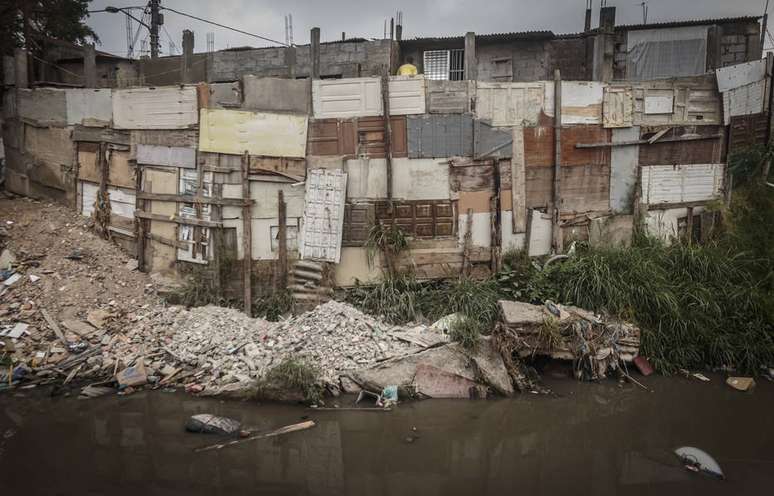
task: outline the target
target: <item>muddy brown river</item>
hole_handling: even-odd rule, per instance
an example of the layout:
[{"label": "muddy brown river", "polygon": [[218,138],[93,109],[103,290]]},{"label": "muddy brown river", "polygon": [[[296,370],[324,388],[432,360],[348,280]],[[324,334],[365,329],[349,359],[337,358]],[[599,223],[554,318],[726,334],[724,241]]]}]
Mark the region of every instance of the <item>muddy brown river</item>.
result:
[{"label": "muddy brown river", "polygon": [[[527,495],[638,494],[711,495],[773,494],[774,482],[774,385],[762,378],[753,393],[740,393],[724,385],[720,376],[712,376],[711,384],[659,377],[643,379],[655,391],[650,393],[629,385],[619,387],[614,381],[593,384],[562,380],[548,381],[556,396],[522,395],[510,400],[431,400],[401,404],[391,412],[314,411],[294,406],[261,404],[196,398],[181,393],[147,392],[88,400],[44,397],[40,392],[0,396],[0,494],[49,495],[229,495],[252,494],[308,495],[435,495],[522,494]],[[198,454],[192,450],[219,440],[215,436],[183,432],[184,421],[195,413],[213,413],[233,417],[254,428],[266,430],[297,422],[306,415],[318,423],[313,429]],[[671,451],[682,445],[697,446],[714,456],[726,474],[724,482],[684,470]]]}]

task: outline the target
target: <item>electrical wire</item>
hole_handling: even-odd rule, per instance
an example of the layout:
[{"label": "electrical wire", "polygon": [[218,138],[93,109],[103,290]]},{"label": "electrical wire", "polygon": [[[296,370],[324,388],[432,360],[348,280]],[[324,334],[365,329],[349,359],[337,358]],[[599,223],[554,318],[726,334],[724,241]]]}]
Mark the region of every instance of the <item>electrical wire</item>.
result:
[{"label": "electrical wire", "polygon": [[272,39],[248,32],[212,21],[189,14],[167,7],[159,7],[163,10],[169,11],[197,20],[217,26],[223,28],[231,30],[242,34],[253,37],[284,46],[289,46],[288,44]]}]

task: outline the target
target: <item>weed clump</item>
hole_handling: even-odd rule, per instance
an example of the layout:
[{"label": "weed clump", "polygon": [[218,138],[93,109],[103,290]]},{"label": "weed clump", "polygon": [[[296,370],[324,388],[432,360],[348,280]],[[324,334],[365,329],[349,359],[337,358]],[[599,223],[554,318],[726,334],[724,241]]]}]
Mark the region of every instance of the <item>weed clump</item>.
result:
[{"label": "weed clump", "polygon": [[290,314],[294,311],[295,303],[292,292],[286,289],[281,289],[253,300],[252,311],[253,316],[263,318],[270,321],[278,321],[284,315]]},{"label": "weed clump", "polygon": [[480,337],[484,328],[483,322],[470,317],[464,316],[455,320],[450,327],[449,331],[449,335],[452,341],[458,342],[461,346],[467,350],[472,351],[476,349],[478,345]]},{"label": "weed clump", "polygon": [[258,384],[256,394],[259,398],[280,399],[285,398],[294,393],[300,393],[305,402],[312,404],[322,401],[323,389],[320,384],[318,368],[300,357],[288,357],[272,368],[268,370],[264,377]]}]

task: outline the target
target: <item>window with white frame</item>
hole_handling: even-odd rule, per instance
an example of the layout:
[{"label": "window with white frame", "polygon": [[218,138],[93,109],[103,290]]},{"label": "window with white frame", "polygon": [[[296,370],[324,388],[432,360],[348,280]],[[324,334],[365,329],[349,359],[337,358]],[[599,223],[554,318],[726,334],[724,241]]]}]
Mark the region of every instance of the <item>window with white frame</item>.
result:
[{"label": "window with white frame", "polygon": [[424,51],[423,56],[423,60],[424,74],[427,79],[440,80],[464,80],[464,49],[452,49],[450,50],[432,50]]}]

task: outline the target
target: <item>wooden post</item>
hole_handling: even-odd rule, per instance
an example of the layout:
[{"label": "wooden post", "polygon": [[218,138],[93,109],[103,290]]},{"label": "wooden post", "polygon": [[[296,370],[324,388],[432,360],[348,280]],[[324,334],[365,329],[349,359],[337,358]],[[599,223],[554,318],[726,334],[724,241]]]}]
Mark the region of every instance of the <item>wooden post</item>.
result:
[{"label": "wooden post", "polygon": [[311,79],[320,79],[320,27],[315,27],[311,29],[310,41],[311,69]]},{"label": "wooden post", "polygon": [[[138,269],[141,273],[145,271],[145,241],[146,237],[145,228],[145,220],[135,216],[135,222],[136,256],[138,263]],[[135,192],[143,192],[143,168],[138,164],[136,168],[136,179]],[[146,200],[139,198],[139,195],[136,195],[135,205],[135,209],[139,211],[144,211]]]},{"label": "wooden post", "polygon": [[15,68],[15,83],[16,89],[25,89],[29,87],[28,72],[28,57],[27,50],[22,48],[18,48],[14,50]]},{"label": "wooden post", "polygon": [[392,199],[393,185],[393,181],[391,140],[392,136],[389,100],[389,75],[383,75],[381,80],[384,121],[384,139],[386,166],[387,196],[388,201]]},{"label": "wooden post", "polygon": [[561,134],[562,114],[561,110],[562,104],[562,84],[560,70],[556,69],[554,73],[555,111],[554,123],[555,145],[553,188],[552,221],[553,221],[553,236],[552,236],[555,253],[561,253],[563,250],[562,235],[560,224],[561,202]]},{"label": "wooden post", "polygon": [[86,44],[83,49],[84,59],[83,57],[84,71],[84,77],[85,87],[90,88],[94,88],[98,87],[97,80],[96,52],[94,44]]},{"label": "wooden post", "polygon": [[279,289],[287,289],[288,264],[287,241],[286,216],[286,205],[284,201],[284,191],[278,190],[278,221],[279,225],[278,234],[278,268],[279,272],[278,277]]},{"label": "wooden post", "polygon": [[474,32],[467,32],[464,41],[464,74],[466,80],[477,80],[477,69],[476,46],[476,37]]},{"label": "wooden post", "polygon": [[[222,297],[223,293],[222,288],[222,269],[221,258],[224,252],[223,239],[223,232],[221,228],[210,229],[210,247],[214,287],[218,296]],[[213,174],[212,195],[216,201],[222,198],[223,175],[217,174]],[[222,205],[214,204],[210,206],[211,216],[211,220],[215,222],[222,222]],[[220,165],[220,154],[218,154],[218,165]]]},{"label": "wooden post", "polygon": [[251,277],[252,252],[251,227],[251,208],[249,178],[249,168],[250,158],[247,149],[242,158],[242,198],[244,202],[242,215],[243,217],[243,241],[242,239],[243,254],[244,312],[251,317],[252,298]]},{"label": "wooden post", "polygon": [[686,241],[688,246],[692,246],[693,236],[693,207],[688,207],[687,210],[686,234]]},{"label": "wooden post", "polygon": [[526,186],[524,146],[523,127],[519,126],[513,126],[512,132],[511,184],[512,222],[513,233],[523,233],[526,229]]}]

